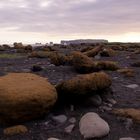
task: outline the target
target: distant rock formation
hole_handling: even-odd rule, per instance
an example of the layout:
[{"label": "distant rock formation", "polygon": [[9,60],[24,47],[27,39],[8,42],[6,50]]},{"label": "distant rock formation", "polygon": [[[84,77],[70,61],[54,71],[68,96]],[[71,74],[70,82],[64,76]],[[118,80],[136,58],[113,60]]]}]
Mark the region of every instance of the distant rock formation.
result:
[{"label": "distant rock formation", "polygon": [[108,40],[100,39],[80,39],[78,40],[62,40],[61,43],[63,45],[78,44],[88,44],[101,43],[108,43]]}]

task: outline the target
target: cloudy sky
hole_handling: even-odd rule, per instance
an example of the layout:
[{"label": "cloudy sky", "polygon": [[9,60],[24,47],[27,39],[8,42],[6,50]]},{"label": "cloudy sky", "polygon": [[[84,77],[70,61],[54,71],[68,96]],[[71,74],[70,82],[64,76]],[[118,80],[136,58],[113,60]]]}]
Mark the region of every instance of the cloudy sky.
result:
[{"label": "cloudy sky", "polygon": [[62,39],[71,39],[94,38],[100,38],[107,39],[110,41],[140,41],[140,0],[0,0],[0,43],[11,43],[15,41],[27,43],[43,42],[47,42],[51,41],[58,42]]}]

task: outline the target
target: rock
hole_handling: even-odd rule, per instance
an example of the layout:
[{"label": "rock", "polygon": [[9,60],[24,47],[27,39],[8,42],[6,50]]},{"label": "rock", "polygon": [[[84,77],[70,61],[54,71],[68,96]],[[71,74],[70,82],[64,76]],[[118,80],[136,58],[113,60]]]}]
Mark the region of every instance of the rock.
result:
[{"label": "rock", "polygon": [[8,73],[10,74],[0,77],[0,122],[3,123],[3,122],[8,123],[14,123],[27,121],[41,117],[47,113],[57,100],[57,94],[55,89],[46,79],[31,73]]},{"label": "rock", "polygon": [[69,122],[72,123],[76,123],[76,119],[77,118],[73,117],[69,119]]},{"label": "rock", "polygon": [[101,56],[99,55],[97,55],[93,58],[96,60],[102,59],[101,58]]},{"label": "rock", "polygon": [[140,61],[138,61],[136,62],[131,64],[131,66],[136,67],[140,67]]},{"label": "rock", "polygon": [[100,96],[97,94],[94,95],[88,98],[88,101],[87,99],[88,104],[91,104],[95,106],[100,106],[102,104],[102,100]]},{"label": "rock", "polygon": [[129,129],[131,128],[133,124],[133,120],[128,118],[129,119],[126,119],[125,127],[127,130],[131,130]]},{"label": "rock", "polygon": [[71,133],[75,126],[76,125],[73,124],[69,125],[69,126],[65,128],[65,132],[67,133]]},{"label": "rock", "polygon": [[70,105],[70,111],[74,111],[74,105]]},{"label": "rock", "polygon": [[132,84],[124,86],[128,88],[134,89],[139,87],[139,85],[135,84]]},{"label": "rock", "polygon": [[99,108],[103,111],[111,111],[113,109],[110,107],[106,106],[102,106]]},{"label": "rock", "polygon": [[22,134],[28,132],[28,130],[26,126],[22,125],[18,125],[16,126],[9,127],[5,129],[4,129],[3,133],[5,134],[3,135],[8,135],[9,136],[13,135]]},{"label": "rock", "polygon": [[52,119],[55,121],[59,123],[63,123],[67,121],[67,116],[63,115],[57,115],[59,116],[54,116]]},{"label": "rock", "polygon": [[33,65],[31,69],[33,72],[37,72],[43,70],[43,68],[41,66],[37,65]]},{"label": "rock", "polygon": [[[85,95],[87,98],[87,96],[89,97],[97,93],[97,91],[102,91],[111,86],[111,80],[109,76],[106,73],[102,72],[97,72],[99,73],[95,73],[82,75],[77,76],[69,80],[63,82],[57,85],[56,87],[58,94],[58,96],[59,98],[64,100],[65,101],[73,101],[75,100],[76,102],[83,99],[85,100]],[[81,95],[81,98],[79,98],[80,97]],[[78,99],[77,101],[77,97]]]},{"label": "rock", "polygon": [[136,139],[129,137],[125,137],[127,138],[121,138],[118,140],[134,140]]},{"label": "rock", "polygon": [[127,109],[114,109],[112,112],[117,115],[125,117],[132,118],[133,120],[134,121],[138,123],[140,123],[140,109],[129,108]]},{"label": "rock", "polygon": [[109,102],[113,105],[114,105],[118,102],[117,101],[111,98],[110,98],[106,100],[108,100],[108,102]]},{"label": "rock", "polygon": [[56,138],[50,137],[52,138],[48,138],[47,140],[61,140]]},{"label": "rock", "polygon": [[83,138],[100,138],[108,134],[110,130],[108,123],[101,118],[100,119],[99,115],[93,112],[92,112],[85,114],[81,119],[79,125],[80,129],[80,133],[85,137]]}]

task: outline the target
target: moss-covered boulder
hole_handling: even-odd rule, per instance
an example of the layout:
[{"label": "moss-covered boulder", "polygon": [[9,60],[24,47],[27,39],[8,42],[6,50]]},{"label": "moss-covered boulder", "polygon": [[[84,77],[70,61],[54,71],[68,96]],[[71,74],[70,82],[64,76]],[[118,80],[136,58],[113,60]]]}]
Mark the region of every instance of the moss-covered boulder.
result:
[{"label": "moss-covered boulder", "polygon": [[72,62],[73,60],[73,65],[76,71],[80,73],[90,73],[94,71],[97,71],[95,65],[95,64],[92,59],[85,55],[80,52],[73,52],[72,56],[73,54]]},{"label": "moss-covered boulder", "polygon": [[50,109],[55,103],[57,99],[57,95],[56,90],[46,79],[41,77],[34,74],[26,73],[8,73],[10,74],[0,77],[0,123],[4,122],[5,123],[13,123],[22,122],[38,118],[42,116],[50,110]]},{"label": "moss-covered boulder", "polygon": [[57,85],[56,88],[58,93],[58,97],[63,99],[64,97],[64,100],[69,99],[67,100],[72,99],[74,100],[78,98],[78,100],[82,99],[79,97],[88,97],[94,95],[96,93],[102,92],[104,90],[110,87],[111,85],[111,79],[106,73],[102,72],[97,72],[99,73],[95,73],[80,75],[75,77],[67,81],[65,81]]}]

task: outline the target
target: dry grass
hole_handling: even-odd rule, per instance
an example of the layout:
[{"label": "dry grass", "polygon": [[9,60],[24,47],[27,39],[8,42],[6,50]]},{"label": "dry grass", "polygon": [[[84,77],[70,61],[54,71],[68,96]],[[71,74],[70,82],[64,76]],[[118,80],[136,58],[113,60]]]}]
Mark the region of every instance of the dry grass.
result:
[{"label": "dry grass", "polygon": [[132,63],[131,66],[136,67],[140,67],[140,61],[139,61]]},{"label": "dry grass", "polygon": [[51,63],[57,66],[62,65],[66,65],[70,64],[72,60],[71,56],[67,56],[63,54],[59,53],[55,52],[57,53],[52,53],[49,57],[51,61]]},{"label": "dry grass", "polygon": [[3,134],[4,132],[4,135],[10,136],[19,134],[23,134],[27,132],[28,132],[28,130],[26,126],[22,125],[18,125],[16,126],[9,127],[5,129],[4,128]]},{"label": "dry grass", "polygon": [[117,115],[129,118],[132,118],[133,120],[134,121],[140,123],[140,109],[129,108],[127,109],[117,109],[113,110],[113,113]]},{"label": "dry grass", "polygon": [[96,64],[97,69],[102,70],[109,70],[114,71],[118,69],[119,67],[117,62],[111,61],[97,61],[95,62]]},{"label": "dry grass", "polygon": [[129,68],[123,68],[125,69],[120,69],[116,71],[124,75],[125,76],[129,77],[133,77],[135,75],[135,71],[133,69]]},{"label": "dry grass", "polygon": [[90,50],[83,53],[83,54],[88,56],[89,57],[93,57],[97,55],[102,49],[102,46],[98,46]]}]

